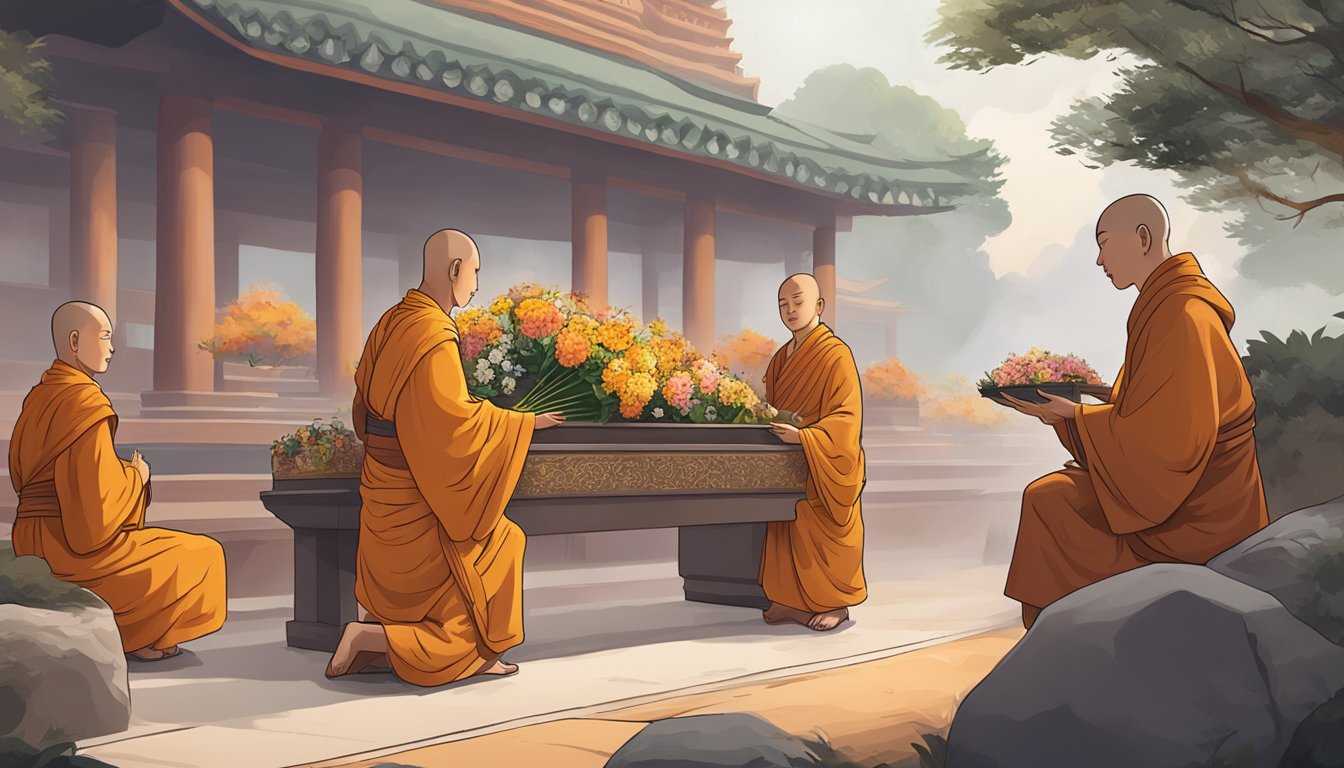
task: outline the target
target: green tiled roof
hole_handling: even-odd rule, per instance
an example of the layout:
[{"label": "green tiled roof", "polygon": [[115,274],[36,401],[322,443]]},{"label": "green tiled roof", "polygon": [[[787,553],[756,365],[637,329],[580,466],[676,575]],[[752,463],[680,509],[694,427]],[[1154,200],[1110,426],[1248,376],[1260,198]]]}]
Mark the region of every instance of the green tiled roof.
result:
[{"label": "green tiled roof", "polygon": [[847,196],[868,206],[891,206],[892,214],[946,209],[947,201],[971,189],[966,179],[942,163],[918,163],[881,155],[861,136],[844,135],[774,115],[769,107],[702,88],[643,66],[545,36],[413,0],[178,0],[250,47],[290,57],[366,72],[370,75],[508,107],[694,155],[713,158],[773,176],[783,183],[813,191]]}]

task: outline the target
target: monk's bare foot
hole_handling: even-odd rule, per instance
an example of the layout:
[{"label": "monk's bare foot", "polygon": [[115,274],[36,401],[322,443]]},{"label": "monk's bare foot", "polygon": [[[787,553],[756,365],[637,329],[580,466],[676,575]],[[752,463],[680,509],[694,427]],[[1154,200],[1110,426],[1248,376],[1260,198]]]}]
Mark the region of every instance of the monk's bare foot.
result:
[{"label": "monk's bare foot", "polygon": [[847,607],[839,609],[814,615],[810,619],[806,624],[810,629],[817,631],[829,631],[834,629],[849,618]]},{"label": "monk's bare foot", "polygon": [[811,619],[811,614],[776,603],[772,603],[763,613],[764,620],[767,624],[776,625],[792,622],[805,625]]},{"label": "monk's bare foot", "polygon": [[325,676],[330,679],[350,674],[357,674],[370,671],[382,671],[389,668],[386,652],[386,636],[381,624],[352,622],[346,625],[337,648],[327,666]]},{"label": "monk's bare foot", "polygon": [[507,676],[516,673],[519,669],[518,665],[509,663],[502,660],[502,658],[497,658],[477,672],[476,675],[487,676]]}]

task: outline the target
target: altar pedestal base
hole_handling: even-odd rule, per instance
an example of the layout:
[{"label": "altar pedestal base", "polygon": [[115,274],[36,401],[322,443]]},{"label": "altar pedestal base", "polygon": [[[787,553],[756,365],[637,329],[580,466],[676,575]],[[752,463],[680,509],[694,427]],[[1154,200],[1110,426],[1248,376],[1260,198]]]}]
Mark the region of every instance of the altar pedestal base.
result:
[{"label": "altar pedestal base", "polygon": [[679,572],[684,581],[684,595],[688,601],[764,609],[770,605],[759,582],[760,568],[766,527],[763,523],[691,526],[679,527]]}]

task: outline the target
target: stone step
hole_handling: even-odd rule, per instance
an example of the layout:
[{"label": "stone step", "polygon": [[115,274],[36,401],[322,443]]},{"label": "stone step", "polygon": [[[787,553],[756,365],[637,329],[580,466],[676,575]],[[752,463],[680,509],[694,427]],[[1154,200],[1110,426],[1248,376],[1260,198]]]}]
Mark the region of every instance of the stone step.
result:
[{"label": "stone step", "polygon": [[869,480],[920,480],[1016,477],[1034,472],[1041,467],[1041,462],[1020,462],[961,460],[869,460],[865,463]]},{"label": "stone step", "polygon": [[278,395],[317,395],[319,386],[318,382],[311,380],[296,380],[276,378],[244,377],[225,377],[221,382],[223,392],[247,392],[270,393]]}]

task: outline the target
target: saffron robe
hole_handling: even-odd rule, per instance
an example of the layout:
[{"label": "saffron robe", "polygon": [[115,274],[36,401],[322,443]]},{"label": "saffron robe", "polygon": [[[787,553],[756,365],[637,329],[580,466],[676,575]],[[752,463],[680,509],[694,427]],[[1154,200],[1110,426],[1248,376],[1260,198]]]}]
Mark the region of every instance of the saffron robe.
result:
[{"label": "saffron robe", "polygon": [[55,577],[91,590],[112,608],[127,653],[149,647],[163,649],[212,633],[221,627],[226,617],[225,559],[221,544],[205,536],[143,526],[150,493],[136,469],[115,454],[113,440],[119,422],[108,399],[92,377],[57,360],[25,398],[10,444],[8,469],[20,502],[12,535],[15,554],[43,557]]},{"label": "saffron robe", "polygon": [[1168,257],[1145,281],[1129,317],[1126,355],[1107,405],[1077,405],[1074,417],[1055,427],[1078,466],[1037,479],[1024,492],[1018,537],[1004,593],[1030,608],[1041,609],[1076,589],[1151,562],[1203,563],[1267,525],[1268,516],[1254,441],[1255,400],[1242,362],[1228,334],[1235,318],[1231,305],[1206,278],[1192,254]]},{"label": "saffron robe", "polygon": [[357,371],[353,415],[358,436],[367,443],[378,437],[365,433],[365,414],[394,423],[400,461],[378,459],[380,452],[367,445],[361,476],[361,524],[357,556],[356,599],[386,631],[389,661],[399,678],[420,686],[435,686],[466,678],[523,640],[521,567],[525,546],[524,533],[503,514],[521,473],[535,425],[535,415],[503,409],[469,395],[454,322],[431,297],[413,289],[380,319],[369,335]]},{"label": "saffron robe", "polygon": [[862,407],[860,378],[851,351],[824,323],[813,330],[791,354],[788,343],[773,356],[765,372],[766,400],[774,407],[796,413],[801,420],[800,439],[808,470],[805,498],[796,503],[796,520],[768,523],[761,565],[761,583],[768,599],[781,605],[815,614],[859,604],[868,596],[862,567],[863,535],[860,496],[865,483],[865,460],[861,445]]}]

